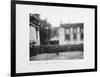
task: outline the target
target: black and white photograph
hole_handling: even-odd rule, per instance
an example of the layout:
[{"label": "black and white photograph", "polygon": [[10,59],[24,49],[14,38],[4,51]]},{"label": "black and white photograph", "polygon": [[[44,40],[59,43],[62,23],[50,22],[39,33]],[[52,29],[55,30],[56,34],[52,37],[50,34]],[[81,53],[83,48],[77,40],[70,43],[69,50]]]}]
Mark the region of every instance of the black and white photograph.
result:
[{"label": "black and white photograph", "polygon": [[12,71],[12,75],[18,76],[33,75],[49,74],[64,73],[81,72],[90,71],[96,71],[97,69],[96,62],[97,64],[97,45],[97,40],[96,42],[97,35],[96,31],[97,27],[97,6],[91,5],[72,4],[56,3],[41,2],[21,1],[12,1],[11,8],[11,30],[12,40],[11,47],[12,45],[11,56],[12,54],[11,61]]},{"label": "black and white photograph", "polygon": [[[72,59],[70,60],[77,59],[84,59],[84,22],[79,22],[81,21],[77,22],[79,21],[73,23],[73,21],[70,21],[70,17],[69,18],[69,22],[68,19],[67,20],[68,16],[68,15],[70,16],[70,14],[67,15],[64,15],[64,14],[62,11],[59,15],[55,14],[57,13],[49,10],[48,11],[47,15],[42,16],[42,14],[34,14],[30,13],[29,16],[29,28],[30,32],[29,39],[30,37],[29,41],[30,40],[29,44],[30,52],[30,61],[32,61],[36,60],[34,61],[38,60],[36,61],[43,60],[65,60]],[[46,19],[42,19],[42,17],[44,18]],[[79,18],[79,17],[80,16],[76,17]],[[65,17],[64,19],[62,18]],[[53,21],[48,21],[51,20]],[[43,14],[43,11],[42,12]],[[49,18],[46,18],[47,17]]]}]

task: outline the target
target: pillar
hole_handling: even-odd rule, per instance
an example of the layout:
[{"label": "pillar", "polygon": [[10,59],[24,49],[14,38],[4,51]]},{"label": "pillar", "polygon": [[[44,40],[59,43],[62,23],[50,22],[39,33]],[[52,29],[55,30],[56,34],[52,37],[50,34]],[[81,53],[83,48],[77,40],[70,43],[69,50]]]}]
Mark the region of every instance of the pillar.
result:
[{"label": "pillar", "polygon": [[60,45],[64,45],[65,43],[64,39],[65,41],[65,37],[64,28],[60,28],[59,31],[59,43]]},{"label": "pillar", "polygon": [[70,27],[70,44],[73,44],[74,43],[73,38],[73,27]]},{"label": "pillar", "polygon": [[37,44],[35,45],[40,45],[40,34],[38,29],[37,31]]},{"label": "pillar", "polygon": [[81,41],[80,29],[80,27],[77,27],[77,43],[79,44]]}]

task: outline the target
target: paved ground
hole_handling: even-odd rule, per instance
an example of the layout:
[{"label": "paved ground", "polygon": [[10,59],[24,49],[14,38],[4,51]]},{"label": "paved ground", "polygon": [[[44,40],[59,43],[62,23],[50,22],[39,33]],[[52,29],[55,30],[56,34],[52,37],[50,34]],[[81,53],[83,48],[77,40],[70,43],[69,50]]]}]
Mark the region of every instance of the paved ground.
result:
[{"label": "paved ground", "polygon": [[31,57],[30,59],[31,61],[38,60],[62,60],[75,59],[83,59],[83,55],[84,56],[82,51],[72,51],[74,52],[70,51],[72,52],[68,51],[70,52],[60,52],[59,55],[56,55],[56,53],[50,53],[40,54],[36,56]]}]

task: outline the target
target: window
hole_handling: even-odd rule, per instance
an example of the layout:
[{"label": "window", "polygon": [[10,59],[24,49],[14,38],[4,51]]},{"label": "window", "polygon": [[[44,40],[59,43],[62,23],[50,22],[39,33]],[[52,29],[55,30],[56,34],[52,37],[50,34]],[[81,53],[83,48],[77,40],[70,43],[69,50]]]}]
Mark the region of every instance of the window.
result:
[{"label": "window", "polygon": [[66,34],[65,36],[65,40],[70,40],[70,34]]},{"label": "window", "polygon": [[77,28],[73,28],[73,39],[76,40],[77,38]]},{"label": "window", "polygon": [[80,31],[82,34],[84,32],[82,27]]},{"label": "window", "polygon": [[76,40],[77,40],[77,34],[75,33],[73,33],[73,39]]},{"label": "window", "polygon": [[77,33],[77,28],[73,28],[73,33]]},{"label": "window", "polygon": [[77,27],[77,33],[80,33],[80,27]]},{"label": "window", "polygon": [[81,35],[81,40],[83,40],[84,36],[82,32]]},{"label": "window", "polygon": [[68,29],[65,29],[65,34],[69,34],[70,32],[70,28],[66,28]]},{"label": "window", "polygon": [[84,38],[84,33],[83,35],[84,29],[82,27],[80,31],[81,33],[81,40],[85,39]]},{"label": "window", "polygon": [[70,28],[66,28],[65,31],[65,40],[70,40]]}]

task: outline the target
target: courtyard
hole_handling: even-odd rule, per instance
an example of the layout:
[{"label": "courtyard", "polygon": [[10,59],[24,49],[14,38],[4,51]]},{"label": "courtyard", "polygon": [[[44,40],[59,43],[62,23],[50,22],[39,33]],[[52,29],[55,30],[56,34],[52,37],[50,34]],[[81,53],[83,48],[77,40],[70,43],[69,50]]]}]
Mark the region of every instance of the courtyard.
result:
[{"label": "courtyard", "polygon": [[84,53],[81,51],[69,51],[65,52],[59,52],[59,55],[58,55],[55,53],[45,53],[34,56],[33,55],[30,59],[31,61],[34,60],[38,61],[43,60],[68,60],[72,59],[70,60],[75,59],[83,59],[84,58],[83,55]]}]

